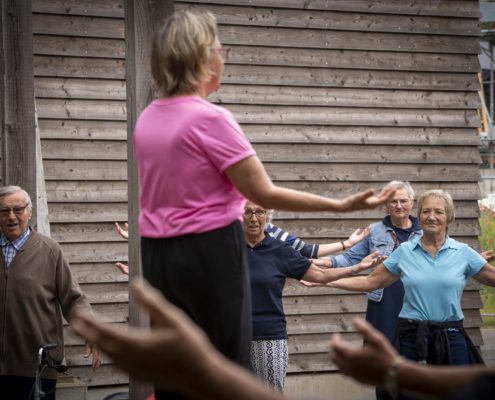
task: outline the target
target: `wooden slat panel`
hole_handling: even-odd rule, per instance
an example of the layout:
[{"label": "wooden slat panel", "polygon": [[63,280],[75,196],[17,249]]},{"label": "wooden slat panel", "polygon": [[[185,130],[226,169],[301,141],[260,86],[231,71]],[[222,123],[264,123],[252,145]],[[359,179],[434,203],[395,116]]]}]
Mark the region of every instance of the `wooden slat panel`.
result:
[{"label": "wooden slat panel", "polygon": [[[347,107],[410,108],[455,109],[475,109],[480,107],[479,93],[473,92],[443,92],[396,90],[379,90],[340,88],[304,88],[284,86],[232,85],[223,85],[220,91],[211,96],[211,100],[217,102],[225,104],[239,104],[295,105],[314,106]],[[62,90],[54,91],[42,97],[80,97],[76,95],[72,96],[72,92],[83,92],[76,87],[73,91],[68,81],[63,87],[68,93],[64,96]],[[102,89],[103,93],[102,97],[106,98],[105,94],[117,84],[105,83]],[[86,91],[92,90],[90,81],[89,86]],[[55,82],[52,86],[63,86]]]},{"label": "wooden slat panel", "polygon": [[121,80],[82,79],[45,78],[40,77],[35,79],[35,95],[39,98],[58,98],[81,99],[95,99],[118,100],[125,100],[126,96],[125,81]]},{"label": "wooden slat panel", "polygon": [[81,37],[46,36],[39,35],[34,35],[33,39],[34,55],[41,55],[63,56],[78,57],[89,57],[112,58],[125,59],[125,44],[124,40],[118,39],[89,38]]},{"label": "wooden slat panel", "polygon": [[[356,87],[372,89],[388,89],[393,88],[423,90],[451,90],[458,91],[471,90],[475,91],[479,90],[479,83],[475,74],[455,73],[421,72],[397,71],[371,70],[365,73],[358,69],[312,68],[282,66],[277,68],[259,65],[243,65],[227,64],[222,82],[226,84],[245,84],[284,85],[312,87]],[[38,65],[47,60],[36,60],[35,67],[38,71]],[[50,75],[59,76],[77,76],[75,75],[61,75],[54,72]],[[63,68],[57,60],[53,59],[52,63]],[[49,63],[46,68],[53,67]]]},{"label": "wooden slat panel", "polygon": [[75,36],[106,38],[111,38],[124,39],[124,23],[122,19],[107,18],[99,17],[86,17],[58,15],[47,15],[33,14],[33,33],[37,34],[52,35]]},{"label": "wooden slat panel", "polygon": [[268,125],[242,124],[242,128],[249,139],[252,143],[328,143],[336,144],[341,143],[352,143],[365,145],[372,144],[389,144],[393,143],[403,145],[451,145],[478,146],[482,144],[475,128],[421,128],[403,127],[335,126],[323,126],[289,125],[274,124]]},{"label": "wooden slat panel", "polygon": [[364,152],[362,146],[355,145],[293,144],[258,144],[254,146],[259,158],[267,162],[309,162],[318,163],[349,162],[405,163],[426,164],[441,160],[445,163],[455,163],[478,164],[482,161],[477,147],[446,146],[428,146],[418,147],[389,145],[391,146],[367,145]]},{"label": "wooden slat panel", "polygon": [[112,365],[102,365],[97,371],[93,372],[91,368],[85,366],[81,367],[70,367],[69,373],[77,379],[88,384],[88,386],[112,385],[121,384],[127,384],[129,381],[128,375]]},{"label": "wooden slat panel", "polygon": [[52,140],[44,139],[41,144],[44,159],[74,159],[97,160],[101,159],[114,160],[127,160],[127,143],[123,141],[107,141],[79,140],[75,141],[71,140]]},{"label": "wooden slat panel", "polygon": [[359,293],[357,294],[347,294],[343,296],[336,297],[328,296],[298,296],[284,297],[283,302],[286,316],[299,315],[322,314],[357,313],[362,312],[366,309],[366,296]]},{"label": "wooden slat panel", "polygon": [[[259,144],[254,146],[259,157],[265,161],[330,163],[335,162],[367,162],[414,163],[419,164],[430,163],[440,160],[451,163],[480,164],[481,158],[477,147],[443,146],[427,146],[414,148],[403,146],[380,146],[370,145],[366,146],[366,152],[362,152],[361,147],[354,145],[295,144]],[[109,141],[71,140],[42,140],[42,147],[43,154],[45,159],[80,159],[84,160],[95,159],[102,159],[127,160],[126,142]]]},{"label": "wooden slat panel", "polygon": [[39,99],[37,101],[38,118],[63,118],[72,119],[113,120],[119,120],[124,121],[126,117],[126,103],[123,101],[117,101],[77,100]]},{"label": "wooden slat panel", "polygon": [[[113,242],[120,240],[124,240],[120,236],[116,231],[113,221],[104,223],[99,221],[95,223],[84,222],[78,223],[57,224],[52,222],[51,227],[51,232],[52,238],[61,243],[86,242],[104,242],[108,241]],[[124,209],[124,207],[117,205],[118,209]],[[119,214],[123,214],[123,210],[119,210]],[[73,212],[78,215],[78,210]],[[79,219],[76,215],[75,220]],[[87,208],[83,208],[84,212]],[[97,207],[100,204],[96,204]]]},{"label": "wooden slat panel", "polygon": [[[195,8],[201,10],[207,10],[214,13],[220,25],[231,25],[307,29],[341,30],[346,31],[407,33],[411,34],[424,33],[467,36],[472,35],[481,35],[477,19],[446,18],[440,17],[376,14],[366,14],[360,10],[358,14],[351,12],[318,11],[306,10],[303,14],[299,10],[289,9],[280,9],[252,7],[238,7],[226,5],[218,6],[196,4]],[[186,9],[189,4],[177,5],[177,9]]]},{"label": "wooden slat panel", "polygon": [[127,243],[123,242],[117,242],[111,243],[105,242],[107,243],[81,243],[83,244],[73,243],[67,244],[62,242],[61,245],[65,255],[70,263],[91,263],[114,262],[119,262],[127,259],[128,247]]},{"label": "wooden slat panel", "polygon": [[126,140],[126,121],[101,121],[79,120],[72,119],[70,120],[51,120],[39,119],[40,135],[42,139],[77,139],[110,140]]},{"label": "wooden slat panel", "polygon": [[114,202],[125,203],[128,197],[127,192],[127,181],[121,181],[88,182],[84,181],[79,182],[75,181],[46,181],[47,198],[50,203],[61,202],[97,202],[102,203],[107,202],[116,203]]},{"label": "wooden slat panel", "polygon": [[412,182],[417,181],[443,182],[447,179],[452,182],[461,182],[477,181],[479,178],[479,170],[477,166],[469,166],[451,164],[429,165],[385,164],[376,165],[355,163],[351,165],[345,164],[314,165],[307,163],[302,163],[292,167],[290,164],[278,163],[265,163],[265,166],[272,180],[279,181],[305,180],[326,181],[362,181],[367,179],[371,182],[377,180],[382,181],[384,180],[389,181],[399,178]]},{"label": "wooden slat panel", "polygon": [[327,49],[300,49],[229,45],[231,51],[227,65],[238,64],[282,66],[345,69],[407,71],[414,71],[427,72],[440,71],[448,73],[457,72],[464,73],[469,71],[476,72],[480,70],[478,55],[423,53],[403,53],[379,51],[379,49],[374,49],[369,51],[341,49],[337,50]]},{"label": "wooden slat panel", "polygon": [[[421,109],[412,110],[404,109],[385,109],[334,107],[321,107],[317,108],[311,107],[272,106],[270,107],[254,105],[225,105],[228,109],[232,111],[240,123],[261,123],[303,124],[326,125],[344,125],[355,126],[359,125],[382,126],[439,127],[480,127],[480,118],[475,110],[443,110]],[[53,110],[53,117],[57,118],[57,110]],[[88,103],[88,111],[93,109]],[[51,115],[47,109],[46,114]]]},{"label": "wooden slat panel", "polygon": [[128,284],[125,282],[115,282],[117,283],[99,284],[82,284],[81,287],[89,301],[93,304],[112,303],[122,303],[128,301]]},{"label": "wooden slat panel", "polygon": [[478,54],[479,48],[479,37],[468,37],[436,35],[381,33],[367,32],[365,36],[360,32],[336,31],[325,31],[310,29],[304,29],[303,34],[298,30],[283,28],[260,28],[248,26],[223,26],[220,30],[219,34],[221,42],[227,44],[254,45],[252,44],[269,46],[332,49],[373,50],[378,48],[383,51],[410,52],[450,53],[467,54]]},{"label": "wooden slat panel", "polygon": [[99,0],[33,0],[32,5],[33,12],[41,13],[60,14],[91,16],[101,16],[119,18],[124,18],[124,12],[122,0],[107,0],[103,1]]},{"label": "wooden slat panel", "polygon": [[[123,274],[115,267],[114,263],[84,263],[82,264],[72,263],[70,268],[80,284],[87,283],[103,283],[124,282],[128,282],[128,276]],[[126,259],[120,261],[126,263]],[[53,231],[53,225],[52,227],[52,233]]]},{"label": "wooden slat panel", "polygon": [[49,206],[50,219],[51,223],[82,222],[105,222],[126,221],[127,217],[127,203],[50,203]]},{"label": "wooden slat panel", "polygon": [[[289,352],[289,358],[292,354],[299,353],[317,353],[319,352],[328,354],[329,342],[332,335],[330,334],[311,334],[309,335],[291,335],[288,340]],[[342,333],[342,338],[346,341],[350,342],[356,345],[362,345],[362,337],[355,333]]]},{"label": "wooden slat panel", "polygon": [[[448,16],[472,18],[477,18],[481,16],[478,4],[474,1],[458,0],[441,0],[437,1],[419,0],[406,0],[400,1],[378,0],[355,0],[351,1],[333,0],[309,0],[302,2],[299,0],[250,0],[248,5],[253,6],[279,8],[291,8],[305,10],[323,10],[352,11],[360,13],[375,13],[415,15],[429,15]],[[208,3],[228,5],[245,5],[245,0],[208,0]],[[181,0],[176,3],[196,3],[198,0]]]},{"label": "wooden slat panel", "polygon": [[126,162],[120,161],[85,161],[81,160],[73,161],[59,161],[47,160],[43,162],[45,175],[46,180],[116,180],[127,180],[127,171]]},{"label": "wooden slat panel", "polygon": [[125,71],[124,60],[97,58],[99,59],[85,58],[77,58],[73,57],[67,58],[62,57],[40,56],[34,56],[33,60],[35,75],[41,76],[75,77],[88,78],[125,79]]}]

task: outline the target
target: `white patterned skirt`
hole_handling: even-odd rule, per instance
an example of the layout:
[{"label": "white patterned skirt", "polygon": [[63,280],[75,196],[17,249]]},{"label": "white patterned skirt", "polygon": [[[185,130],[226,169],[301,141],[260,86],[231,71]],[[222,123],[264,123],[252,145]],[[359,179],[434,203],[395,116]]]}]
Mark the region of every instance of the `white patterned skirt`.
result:
[{"label": "white patterned skirt", "polygon": [[274,389],[278,391],[283,392],[288,361],[288,342],[285,338],[278,340],[253,340],[251,343],[250,362],[252,371]]}]

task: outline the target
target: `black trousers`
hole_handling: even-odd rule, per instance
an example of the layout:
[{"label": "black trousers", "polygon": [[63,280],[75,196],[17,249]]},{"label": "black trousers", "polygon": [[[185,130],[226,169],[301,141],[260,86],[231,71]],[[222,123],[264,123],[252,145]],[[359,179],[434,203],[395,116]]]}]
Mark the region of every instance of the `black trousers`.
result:
[{"label": "black trousers", "polygon": [[[251,319],[251,296],[245,239],[240,222],[236,221],[225,227],[207,232],[162,239],[142,238],[142,253],[143,275],[152,285],[160,290],[168,300],[186,312],[196,324],[204,330],[215,347],[226,357],[248,369],[252,326]],[[156,392],[156,400],[169,399],[183,399],[184,397],[175,394]]]}]

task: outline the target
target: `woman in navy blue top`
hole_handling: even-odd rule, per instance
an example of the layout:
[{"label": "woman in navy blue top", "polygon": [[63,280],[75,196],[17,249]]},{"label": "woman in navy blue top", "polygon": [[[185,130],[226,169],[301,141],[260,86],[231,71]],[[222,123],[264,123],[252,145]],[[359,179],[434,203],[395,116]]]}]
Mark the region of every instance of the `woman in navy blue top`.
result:
[{"label": "woman in navy blue top", "polygon": [[268,217],[268,211],[260,206],[248,201],[245,207],[243,225],[248,251],[248,261],[250,272],[252,307],[253,338],[250,358],[252,370],[277,390],[282,391],[284,384],[288,358],[286,320],[282,300],[282,293],[286,278],[303,279],[310,282],[325,283],[338,279],[351,276],[371,267],[377,262],[376,254],[351,267],[338,269],[322,269],[318,267],[288,244],[275,239],[264,232]]}]

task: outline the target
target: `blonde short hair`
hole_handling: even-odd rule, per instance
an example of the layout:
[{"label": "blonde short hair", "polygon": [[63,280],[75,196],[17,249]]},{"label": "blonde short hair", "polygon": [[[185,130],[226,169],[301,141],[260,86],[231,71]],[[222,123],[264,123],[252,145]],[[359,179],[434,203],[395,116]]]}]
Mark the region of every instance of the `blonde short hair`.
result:
[{"label": "blonde short hair", "polygon": [[173,13],[155,33],[153,40],[151,54],[151,73],[154,81],[161,95],[165,97],[190,94],[196,90],[199,84],[208,81],[212,73],[209,67],[209,60],[211,48],[218,36],[216,19],[212,13],[188,10]]},{"label": "blonde short hair", "polygon": [[455,217],[455,209],[453,200],[450,194],[444,190],[436,189],[431,189],[433,190],[428,190],[422,193],[419,197],[417,201],[418,205],[418,217],[420,216],[424,202],[427,198],[435,197],[443,200],[445,205],[445,210],[447,217],[447,225],[454,221]]}]

